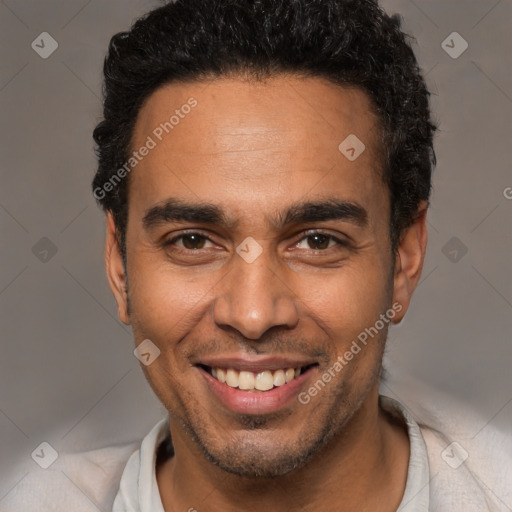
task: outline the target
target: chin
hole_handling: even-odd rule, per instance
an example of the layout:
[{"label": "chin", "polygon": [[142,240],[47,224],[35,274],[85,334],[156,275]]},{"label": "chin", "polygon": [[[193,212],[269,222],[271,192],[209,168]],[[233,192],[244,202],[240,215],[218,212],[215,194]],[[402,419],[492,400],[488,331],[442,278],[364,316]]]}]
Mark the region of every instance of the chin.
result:
[{"label": "chin", "polygon": [[311,456],[310,452],[296,454],[298,453],[279,454],[268,458],[262,456],[261,451],[257,451],[249,454],[245,451],[241,454],[230,449],[227,453],[218,454],[205,453],[207,459],[216,466],[230,474],[250,479],[268,479],[282,477],[304,466]]},{"label": "chin", "polygon": [[319,429],[313,434],[300,436],[296,440],[276,438],[276,434],[271,430],[256,432],[248,430],[244,431],[243,436],[235,435],[229,445],[219,446],[214,443],[204,441],[195,431],[192,436],[207,460],[222,470],[234,475],[251,479],[259,478],[264,479],[282,477],[305,466],[308,462],[333,436],[332,426],[326,425],[323,429]]}]

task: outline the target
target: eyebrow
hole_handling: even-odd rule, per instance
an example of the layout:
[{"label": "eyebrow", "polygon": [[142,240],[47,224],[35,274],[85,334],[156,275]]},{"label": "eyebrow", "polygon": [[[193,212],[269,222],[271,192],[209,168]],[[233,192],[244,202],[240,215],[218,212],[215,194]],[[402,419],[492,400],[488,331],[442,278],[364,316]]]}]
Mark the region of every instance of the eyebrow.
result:
[{"label": "eyebrow", "polygon": [[[285,210],[270,218],[270,225],[277,230],[290,225],[336,220],[340,220],[350,222],[360,227],[365,227],[368,222],[368,214],[365,208],[355,202],[331,198],[315,201],[311,201],[293,204]],[[219,206],[209,203],[190,203],[174,198],[170,198],[146,210],[142,223],[145,229],[149,230],[163,224],[174,222],[189,222],[221,226],[232,229],[236,226],[237,221],[228,217]]]},{"label": "eyebrow", "polygon": [[365,208],[358,204],[353,202],[337,199],[327,199],[325,200],[301,203],[293,205],[282,214],[278,215],[273,225],[277,227],[282,227],[294,224],[305,224],[313,222],[317,222],[333,220],[339,220],[351,222],[361,227],[367,226],[368,220],[368,214]]}]

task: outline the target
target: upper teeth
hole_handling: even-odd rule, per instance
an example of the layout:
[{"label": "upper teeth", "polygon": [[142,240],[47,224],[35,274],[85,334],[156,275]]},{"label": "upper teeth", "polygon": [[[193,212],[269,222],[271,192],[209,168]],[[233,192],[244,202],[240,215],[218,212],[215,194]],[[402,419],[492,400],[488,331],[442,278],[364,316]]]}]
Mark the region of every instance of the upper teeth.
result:
[{"label": "upper teeth", "polygon": [[249,371],[239,371],[232,369],[212,368],[212,375],[221,382],[226,384],[231,387],[243,390],[255,390],[266,391],[271,389],[275,386],[281,386],[289,382],[300,375],[300,368],[279,369],[272,372],[268,370],[256,373]]}]

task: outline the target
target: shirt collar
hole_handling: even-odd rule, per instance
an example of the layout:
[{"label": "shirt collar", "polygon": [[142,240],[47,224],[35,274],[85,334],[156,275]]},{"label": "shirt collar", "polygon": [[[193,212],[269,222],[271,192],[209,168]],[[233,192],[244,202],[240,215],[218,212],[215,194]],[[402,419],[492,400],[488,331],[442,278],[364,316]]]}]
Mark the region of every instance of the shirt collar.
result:
[{"label": "shirt collar", "polygon": [[410,454],[407,477],[406,486],[403,497],[397,512],[429,512],[430,473],[427,448],[420,429],[418,425],[408,410],[399,402],[391,398],[381,395],[379,399],[380,406],[386,411],[395,417],[404,421],[406,426],[410,443]]}]

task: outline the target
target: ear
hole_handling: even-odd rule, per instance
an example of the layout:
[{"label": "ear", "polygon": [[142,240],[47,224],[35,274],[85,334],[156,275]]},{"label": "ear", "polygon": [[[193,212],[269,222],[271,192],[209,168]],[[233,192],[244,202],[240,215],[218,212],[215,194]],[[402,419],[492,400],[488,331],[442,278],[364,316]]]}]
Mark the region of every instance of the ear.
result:
[{"label": "ear", "polygon": [[128,310],[127,284],[126,279],[124,265],[116,234],[117,234],[117,229],[112,215],[109,211],[106,218],[107,228],[105,250],[105,257],[106,271],[110,287],[118,306],[118,314],[121,321],[129,326],[130,320]]},{"label": "ear", "polygon": [[393,318],[393,323],[397,323],[401,321],[405,315],[410,303],[412,295],[419,281],[423,266],[428,237],[427,235],[426,218],[428,205],[426,201],[422,201],[419,206],[417,214],[413,222],[402,234],[398,248],[395,261],[393,301],[401,304],[402,308],[398,314]]}]

